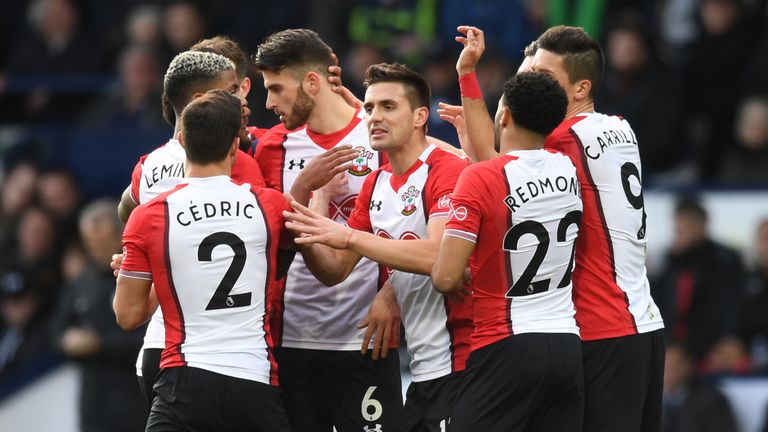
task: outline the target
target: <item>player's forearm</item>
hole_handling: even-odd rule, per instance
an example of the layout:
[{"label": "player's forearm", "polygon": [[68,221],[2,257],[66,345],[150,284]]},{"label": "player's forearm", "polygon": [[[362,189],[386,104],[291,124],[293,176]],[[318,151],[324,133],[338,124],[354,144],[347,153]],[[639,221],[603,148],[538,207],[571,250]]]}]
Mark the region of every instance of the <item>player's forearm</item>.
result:
[{"label": "player's forearm", "polygon": [[482,98],[476,99],[462,96],[462,106],[464,111],[465,119],[467,140],[462,145],[464,150],[473,162],[477,162],[492,159],[499,155],[494,146],[494,126],[486,105]]},{"label": "player's forearm", "polygon": [[396,240],[388,239],[369,233],[361,231],[356,231],[350,239],[348,248],[378,263],[393,269],[416,274],[429,275],[436,258],[440,241],[432,239]]},{"label": "player's forearm", "polygon": [[332,286],[344,281],[351,273],[360,257],[358,256],[356,260],[352,257],[344,256],[353,253],[350,251],[345,251],[337,250],[322,244],[312,244],[310,245],[303,245],[298,247],[310,272],[322,283],[327,286]]},{"label": "player's forearm", "polygon": [[448,294],[457,293],[461,290],[464,283],[464,272],[470,257],[474,250],[475,243],[446,235],[441,240],[439,253],[431,273],[432,283],[436,290],[444,294]]},{"label": "player's forearm", "polygon": [[297,202],[304,206],[308,206],[310,200],[310,196],[311,192],[301,179],[301,177],[299,177],[290,190],[290,194],[293,198]]}]

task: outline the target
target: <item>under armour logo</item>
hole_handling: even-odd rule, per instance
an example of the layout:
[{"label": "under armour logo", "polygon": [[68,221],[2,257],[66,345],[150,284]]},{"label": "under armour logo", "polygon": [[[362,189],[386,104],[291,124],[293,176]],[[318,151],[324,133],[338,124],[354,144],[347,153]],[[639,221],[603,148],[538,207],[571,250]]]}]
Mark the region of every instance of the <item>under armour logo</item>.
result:
[{"label": "under armour logo", "polygon": [[380,424],[376,424],[372,426],[365,425],[363,429],[364,431],[365,432],[383,432],[382,425]]},{"label": "under armour logo", "polygon": [[305,166],[306,161],[305,159],[301,159],[295,160],[295,159],[289,161],[289,165],[288,170],[294,170],[297,166],[299,170],[304,169],[304,164]]},{"label": "under armour logo", "polygon": [[369,210],[369,211],[373,211],[375,207],[376,211],[381,211],[381,207],[383,203],[381,200],[377,201],[372,200],[370,203]]}]

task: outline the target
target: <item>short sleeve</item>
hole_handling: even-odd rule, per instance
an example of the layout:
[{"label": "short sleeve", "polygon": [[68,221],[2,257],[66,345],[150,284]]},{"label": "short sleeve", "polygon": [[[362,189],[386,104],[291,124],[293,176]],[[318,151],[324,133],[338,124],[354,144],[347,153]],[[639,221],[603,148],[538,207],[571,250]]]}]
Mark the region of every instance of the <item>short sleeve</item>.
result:
[{"label": "short sleeve", "polygon": [[140,204],[140,185],[143,169],[143,165],[146,155],[141,157],[141,159],[137,163],[134,168],[131,177],[131,184],[130,188],[131,192],[131,198],[136,205]]},{"label": "short sleeve", "polygon": [[486,188],[482,180],[481,172],[476,164],[464,170],[459,177],[455,188],[450,200],[450,204],[451,208],[448,221],[445,228],[444,235],[456,237],[472,242],[476,242],[482,219],[482,205],[483,199],[481,195]]},{"label": "short sleeve", "polygon": [[141,205],[135,209],[128,221],[124,231],[122,240],[123,260],[119,273],[122,276],[135,279],[152,280],[152,275],[150,263],[148,255],[148,244],[147,240],[150,234],[151,221],[149,219],[149,213],[147,205]]},{"label": "short sleeve", "polygon": [[373,190],[374,187],[381,171],[377,171],[372,175],[368,175],[365,180],[357,197],[355,202],[355,206],[350,215],[347,221],[347,225],[351,228],[360,231],[373,232],[373,230],[370,218],[370,203]]},{"label": "short sleeve", "polygon": [[285,219],[283,215],[283,211],[291,212],[293,210],[289,203],[283,194],[273,189],[252,187],[251,190],[260,202],[270,227],[270,231],[278,240],[279,247],[284,249],[292,246],[293,240],[293,235],[285,226]]},{"label": "short sleeve", "polygon": [[429,219],[436,218],[447,218],[449,215],[451,195],[454,190],[460,175],[464,168],[468,166],[468,161],[441,150],[436,150],[440,152],[440,159],[434,163],[429,173],[426,188],[426,204],[429,214]]}]

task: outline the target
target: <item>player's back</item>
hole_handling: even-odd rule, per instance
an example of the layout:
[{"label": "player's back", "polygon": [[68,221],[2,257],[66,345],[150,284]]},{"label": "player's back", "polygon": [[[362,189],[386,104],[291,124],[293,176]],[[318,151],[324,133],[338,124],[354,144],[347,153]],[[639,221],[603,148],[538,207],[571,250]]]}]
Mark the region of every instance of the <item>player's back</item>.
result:
[{"label": "player's back", "polygon": [[[132,174],[131,185],[131,196],[136,204],[147,202],[162,193],[171,189],[181,182],[185,175],[184,164],[186,156],[185,151],[180,142],[175,139],[170,139],[166,144],[141,157]],[[259,187],[264,187],[264,180],[257,164],[245,152],[237,151],[236,159],[232,169],[232,178],[239,181],[247,182]]]},{"label": "player's back", "polygon": [[271,341],[268,323],[265,319],[266,298],[275,269],[276,249],[282,222],[279,212],[285,208],[281,195],[277,191],[263,189],[253,190],[250,185],[236,183],[226,176],[187,179],[173,190],[138,208],[138,216],[151,225],[156,234],[149,252],[154,282],[165,320],[166,344],[160,367],[191,366],[222,374],[267,383],[274,382],[274,365],[268,345]]},{"label": "player's back", "polygon": [[637,139],[628,122],[620,117],[588,112],[566,120],[548,137],[546,145],[568,154],[576,165],[583,193],[584,213],[580,237],[577,243],[576,266],[573,276],[575,289],[574,298],[577,309],[577,317],[584,341],[652,331],[663,327],[661,316],[651,297],[645,267],[646,229],[641,177],[642,173]]},{"label": "player's back", "polygon": [[546,150],[512,151],[495,159],[470,166],[462,174],[453,197],[454,212],[446,228],[446,234],[476,242],[472,266],[474,332],[472,336],[472,349],[476,350],[513,334],[530,333],[570,333],[578,335],[571,296],[571,273],[574,245],[578,232],[582,209],[575,169],[566,155]]}]

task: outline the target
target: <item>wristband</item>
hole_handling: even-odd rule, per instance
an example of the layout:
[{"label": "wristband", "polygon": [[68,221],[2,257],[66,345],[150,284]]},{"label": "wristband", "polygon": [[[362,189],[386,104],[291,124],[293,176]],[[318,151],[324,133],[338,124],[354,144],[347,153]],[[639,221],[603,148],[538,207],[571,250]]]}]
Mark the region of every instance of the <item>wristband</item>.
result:
[{"label": "wristband", "polygon": [[471,99],[482,99],[483,95],[478,82],[477,77],[475,72],[470,72],[459,77],[459,83],[461,96]]}]

